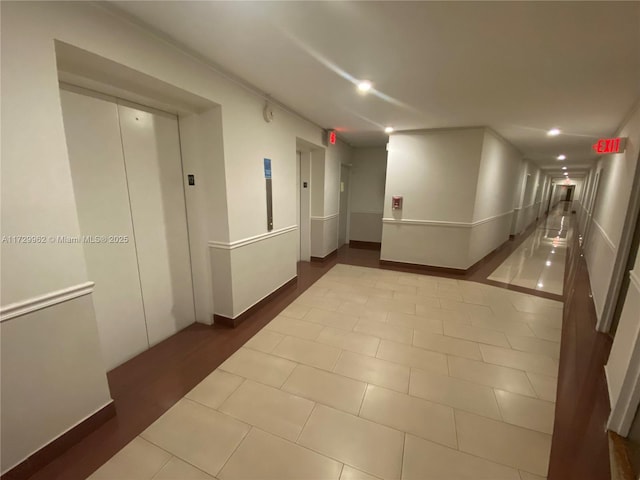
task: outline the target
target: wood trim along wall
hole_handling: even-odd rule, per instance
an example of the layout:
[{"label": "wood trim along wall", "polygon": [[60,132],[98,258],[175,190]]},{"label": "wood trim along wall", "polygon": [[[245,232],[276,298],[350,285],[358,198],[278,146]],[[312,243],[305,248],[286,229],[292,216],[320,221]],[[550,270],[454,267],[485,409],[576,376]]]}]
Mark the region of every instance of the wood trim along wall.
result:
[{"label": "wood trim along wall", "polygon": [[336,214],[331,214],[324,216],[312,216],[311,215],[310,220],[317,221],[326,221],[331,219],[336,218],[339,216],[339,213],[334,213]]},{"label": "wood trim along wall", "polygon": [[331,252],[323,257],[319,257],[311,256],[310,259],[311,262],[321,262],[319,263],[325,262],[331,259],[337,255],[338,251],[337,249],[336,249]]},{"label": "wood trim along wall", "polygon": [[490,222],[508,215],[512,215],[515,210],[506,212],[473,222],[459,222],[443,221],[429,220],[407,219],[398,219],[386,217],[382,219],[383,224],[395,224],[406,225],[427,226],[434,227],[457,228],[473,228],[486,223]]},{"label": "wood trim along wall", "polygon": [[242,322],[252,315],[266,304],[270,302],[285,291],[295,286],[297,282],[297,274],[296,276],[246,310],[235,318],[230,318],[222,315],[214,314],[213,320],[215,325],[222,325],[226,327],[233,328],[237,327]]},{"label": "wood trim along wall", "polygon": [[349,240],[349,247],[354,248],[374,250],[381,251],[381,242],[362,241],[356,240]]},{"label": "wood trim along wall", "polygon": [[209,248],[213,248],[227,250],[231,250],[264,240],[287,233],[294,231],[298,229],[298,225],[293,225],[282,228],[254,236],[232,242],[214,241],[208,241]]},{"label": "wood trim along wall", "polygon": [[114,402],[113,400],[64,433],[60,436],[35,452],[26,459],[2,475],[1,480],[20,480],[29,478],[46,465],[65,452],[103,424],[116,415],[116,411]]},{"label": "wood trim along wall", "polygon": [[0,322],[4,322],[11,319],[39,310],[92,293],[94,286],[94,282],[89,281],[83,283],[37,296],[21,301],[9,304],[0,308]]}]

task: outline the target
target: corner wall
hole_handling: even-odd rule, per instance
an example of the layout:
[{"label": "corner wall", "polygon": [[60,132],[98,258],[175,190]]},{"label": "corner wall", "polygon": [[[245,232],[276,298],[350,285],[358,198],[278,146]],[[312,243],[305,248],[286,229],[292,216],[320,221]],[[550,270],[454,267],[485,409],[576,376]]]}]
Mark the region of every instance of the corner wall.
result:
[{"label": "corner wall", "polygon": [[[387,164],[381,258],[385,260],[459,269],[467,269],[508,239],[512,221],[514,196],[521,168],[521,154],[509,143],[487,128],[418,131],[393,134],[390,138]],[[404,196],[403,210],[391,210],[391,197],[396,195]]]}]

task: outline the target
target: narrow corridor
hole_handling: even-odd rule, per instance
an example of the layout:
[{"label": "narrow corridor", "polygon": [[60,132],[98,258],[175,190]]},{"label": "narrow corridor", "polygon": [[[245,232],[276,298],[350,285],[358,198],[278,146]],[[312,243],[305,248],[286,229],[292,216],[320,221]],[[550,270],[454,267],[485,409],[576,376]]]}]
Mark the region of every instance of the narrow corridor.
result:
[{"label": "narrow corridor", "polygon": [[571,210],[571,202],[560,202],[549,214],[545,220],[539,224],[535,230],[487,279],[559,295],[563,295],[563,287],[567,250],[573,231],[573,220]]}]

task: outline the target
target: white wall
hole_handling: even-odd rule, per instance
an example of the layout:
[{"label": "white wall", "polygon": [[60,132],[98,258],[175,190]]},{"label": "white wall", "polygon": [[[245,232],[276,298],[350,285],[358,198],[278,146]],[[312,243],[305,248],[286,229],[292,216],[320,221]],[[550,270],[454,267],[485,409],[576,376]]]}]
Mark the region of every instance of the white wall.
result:
[{"label": "white wall", "polygon": [[519,179],[520,165],[522,156],[520,152],[490,129],[485,129],[480,166],[477,183],[473,219],[474,225],[471,232],[469,252],[471,264],[475,263],[506,241],[509,237],[513,214],[513,200],[516,194]]},{"label": "white wall", "polygon": [[514,211],[514,217],[512,225],[511,233],[516,235],[521,233],[535,221],[539,214],[542,201],[542,192],[545,179],[545,175],[538,166],[529,160],[522,160],[517,191],[515,192]]},{"label": "white wall", "polygon": [[[601,157],[591,174],[594,179],[597,171],[600,175],[600,180],[593,210],[586,209],[585,229],[589,231],[585,252],[596,311],[599,319],[602,314],[612,277],[613,268],[617,255],[630,198],[632,184],[638,164],[638,157],[640,150],[640,108],[636,108],[616,136],[628,137],[626,151],[620,154]],[[638,255],[633,269],[624,275],[631,275],[631,282],[627,293],[608,361],[605,368],[613,413],[617,414],[620,409],[618,402],[626,403],[629,398],[629,392],[623,390],[638,381],[636,377],[637,360],[631,359],[640,350],[640,255]],[[632,414],[637,406],[631,406]],[[627,432],[619,432],[625,436]]]},{"label": "white wall", "polygon": [[350,189],[350,240],[373,242],[380,243],[382,238],[382,221],[385,196],[385,190],[387,151],[385,147],[373,147],[371,148],[355,148],[353,152]]},{"label": "white wall", "polygon": [[[191,245],[199,270],[193,276],[200,279],[197,289],[198,319],[207,322],[211,312],[233,317],[296,275],[296,251],[290,228],[296,229],[296,137],[321,147],[323,130],[276,107],[275,121],[267,125],[261,116],[265,101],[165,42],[93,3],[2,2],[2,224],[4,234],[78,235],[79,230],[61,114],[54,39],[88,51],[220,106],[201,126],[184,126],[209,133],[212,142],[187,152],[185,165],[204,173],[196,191],[189,191],[189,221],[199,223]],[[36,431],[25,427],[20,434],[33,441],[2,443],[2,468],[3,472],[105,403],[106,382],[98,348],[57,350],[55,334],[42,338],[36,324],[23,315],[9,321],[21,327],[21,348],[28,352],[31,345],[71,367],[73,387],[65,389],[69,401],[56,397],[52,404],[50,394],[68,384],[53,385],[37,372],[46,366],[47,357],[27,360],[10,348],[3,352],[3,397],[2,422],[19,414],[12,407],[27,401],[24,389],[5,387],[4,365],[33,380],[31,404],[34,424],[49,425],[60,419],[55,428]],[[81,244],[45,245],[2,244],[2,312],[13,303],[29,303],[36,297],[84,284],[88,279]],[[343,144],[327,149],[321,215],[338,211],[340,161],[350,154],[350,147]],[[86,308],[78,311],[73,321],[94,326],[74,332],[73,342],[94,346],[98,344],[93,311]],[[272,158],[274,233],[267,233],[265,213],[266,208],[263,160]],[[67,333],[68,315],[56,315],[58,310],[51,307],[50,330]],[[337,228],[334,241],[330,222],[322,231],[322,252],[337,243]],[[270,275],[261,275],[259,285],[249,280],[257,263]],[[80,409],[75,398],[85,401]]]},{"label": "white wall", "polygon": [[[469,129],[438,130],[396,133],[390,137],[386,180],[381,259],[386,260],[462,269],[468,268],[508,239],[511,223],[513,199],[517,185],[521,156],[515,148],[486,128],[467,128]],[[391,210],[391,198],[394,194],[404,196],[403,210]]]},{"label": "white wall", "polygon": [[625,153],[601,157],[595,169],[599,176],[597,199],[592,211],[588,212],[589,218],[588,235],[585,254],[590,276],[594,302],[598,319],[602,315],[621,236],[625,217],[629,200],[640,147],[640,108],[637,108],[633,114],[619,132],[618,136],[628,137],[627,145]]}]

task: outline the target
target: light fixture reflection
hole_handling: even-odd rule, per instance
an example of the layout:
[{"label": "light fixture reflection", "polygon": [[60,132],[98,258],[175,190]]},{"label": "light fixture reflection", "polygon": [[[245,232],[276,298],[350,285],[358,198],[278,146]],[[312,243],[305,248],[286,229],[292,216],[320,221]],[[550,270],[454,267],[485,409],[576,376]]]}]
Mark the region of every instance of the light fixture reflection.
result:
[{"label": "light fixture reflection", "polygon": [[558,156],[557,159],[558,160],[564,160],[566,159],[566,155],[562,154]]},{"label": "light fixture reflection", "polygon": [[357,86],[358,91],[362,93],[368,93],[372,88],[372,84],[371,82],[367,80],[363,80],[358,83]]},{"label": "light fixture reflection", "polygon": [[557,136],[562,132],[557,128],[551,128],[547,133],[548,136]]}]

